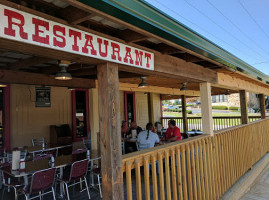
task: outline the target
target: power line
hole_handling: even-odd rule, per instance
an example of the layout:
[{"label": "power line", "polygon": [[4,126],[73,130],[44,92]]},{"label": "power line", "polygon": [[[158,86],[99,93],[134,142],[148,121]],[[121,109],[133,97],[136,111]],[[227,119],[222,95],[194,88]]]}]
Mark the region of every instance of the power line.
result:
[{"label": "power line", "polygon": [[[206,30],[200,26],[194,23],[181,15],[175,11],[171,9],[165,5],[161,3],[157,0],[152,0],[156,2],[167,9],[168,10],[169,10],[176,15],[177,15],[184,19],[190,23],[196,26],[202,30],[207,33],[207,34],[212,36],[220,41],[221,41],[231,47],[235,49],[240,52],[242,51],[242,49],[238,49],[238,48],[228,43],[222,39],[214,35]],[[252,55],[245,52],[245,54],[255,59],[260,60],[258,59]]]},{"label": "power line", "polygon": [[264,34],[269,40],[269,36],[267,34],[258,23],[252,16],[249,12],[241,2],[242,1],[238,0],[239,3],[245,11],[253,21]]},{"label": "power line", "polygon": [[208,0],[205,0],[214,8],[228,21],[236,28],[237,28],[238,31],[242,34],[248,39],[253,42],[256,46],[260,48],[261,50],[266,51],[265,49],[258,44],[246,34],[234,23],[219,10],[215,5]]},{"label": "power line", "polygon": [[250,49],[257,54],[264,58],[266,58],[258,52],[253,50],[253,49],[246,44],[242,42],[242,41],[237,38],[232,34],[222,27],[209,17],[201,11],[195,6],[186,0],[184,0],[186,3],[192,7],[201,14],[217,26],[232,37],[238,41],[242,44],[246,46],[246,47]]}]

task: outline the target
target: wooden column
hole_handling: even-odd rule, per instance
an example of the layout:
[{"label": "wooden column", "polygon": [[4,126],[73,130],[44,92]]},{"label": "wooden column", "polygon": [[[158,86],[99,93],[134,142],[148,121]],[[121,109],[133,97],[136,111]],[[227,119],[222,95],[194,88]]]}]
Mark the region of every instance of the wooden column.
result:
[{"label": "wooden column", "polygon": [[239,91],[240,97],[240,102],[241,116],[241,120],[242,124],[248,124],[248,112],[247,99],[246,92],[245,90],[241,90]]},{"label": "wooden column", "polygon": [[207,82],[200,84],[201,105],[202,121],[203,133],[206,134],[210,134],[212,137],[213,135],[213,124],[212,109],[211,90],[211,84]]},{"label": "wooden column", "polygon": [[148,121],[154,124],[154,122],[153,115],[154,117],[153,110],[153,106],[152,97],[151,93],[147,93],[148,107]]},{"label": "wooden column", "polygon": [[118,64],[110,63],[105,63],[97,66],[98,88],[99,110],[99,124],[100,134],[101,156],[102,177],[103,199],[106,200],[123,200],[124,196],[123,184],[122,161],[121,139],[120,118],[120,106],[119,89],[118,68]]},{"label": "wooden column", "polygon": [[183,125],[183,129],[184,133],[186,133],[187,135],[188,127],[187,116],[186,101],[186,96],[184,95],[181,96],[182,110]]},{"label": "wooden column", "polygon": [[265,109],[266,111],[265,104],[265,95],[263,94],[259,94],[260,107],[261,117],[263,119],[267,118],[266,117],[266,114]]}]

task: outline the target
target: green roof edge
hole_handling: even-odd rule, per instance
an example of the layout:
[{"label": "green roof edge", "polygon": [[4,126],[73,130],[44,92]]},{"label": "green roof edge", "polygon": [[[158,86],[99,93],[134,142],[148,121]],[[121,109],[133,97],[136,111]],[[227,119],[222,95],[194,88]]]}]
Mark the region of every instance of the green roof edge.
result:
[{"label": "green roof edge", "polygon": [[258,80],[262,80],[265,84],[269,82],[269,77],[265,74],[225,50],[197,33],[184,25],[151,5],[143,0],[77,0],[80,2],[103,12],[128,23],[154,34],[197,53],[227,66],[231,68],[242,72]]}]

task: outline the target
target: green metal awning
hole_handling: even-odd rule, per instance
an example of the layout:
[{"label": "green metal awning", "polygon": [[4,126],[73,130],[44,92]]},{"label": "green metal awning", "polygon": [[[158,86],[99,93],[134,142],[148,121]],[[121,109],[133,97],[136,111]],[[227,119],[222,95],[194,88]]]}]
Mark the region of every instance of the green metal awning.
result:
[{"label": "green metal awning", "polygon": [[260,71],[218,46],[187,27],[146,2],[142,0],[78,0],[78,1],[112,16],[135,26],[160,37],[186,48],[194,52],[225,65],[231,68],[242,72],[250,76],[266,83],[269,83],[269,77]]}]

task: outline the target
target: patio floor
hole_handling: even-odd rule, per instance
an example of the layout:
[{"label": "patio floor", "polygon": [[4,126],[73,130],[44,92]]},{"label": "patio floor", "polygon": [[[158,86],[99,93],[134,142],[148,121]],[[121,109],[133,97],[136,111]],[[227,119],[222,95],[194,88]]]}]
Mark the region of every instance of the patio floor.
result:
[{"label": "patio floor", "polygon": [[268,191],[269,185],[269,167],[267,167],[267,171],[264,174],[256,183],[240,200],[268,200],[269,198],[269,189]]},{"label": "patio floor", "polygon": [[[80,192],[79,184],[74,187],[70,187],[69,189],[70,199],[80,200],[84,200],[88,199],[87,191]],[[14,192],[11,188],[11,190],[9,193],[6,188],[5,191],[2,188],[0,191],[0,200],[13,200],[15,199],[14,194]],[[90,190],[90,195],[92,200],[101,200],[99,193],[99,190],[96,189],[91,187]],[[43,200],[51,200],[53,199],[52,194],[47,194],[49,195],[45,195]],[[19,196],[18,200],[23,200],[25,199],[24,195],[19,195]],[[62,198],[58,195],[56,193],[56,199],[58,200],[62,200],[63,198]],[[59,191],[59,185],[56,192],[58,193]],[[83,187],[85,187],[84,185],[83,183]],[[97,182],[98,181],[94,182],[97,183]],[[64,199],[68,199],[66,198],[64,198]],[[35,198],[38,199],[40,198]]]}]

